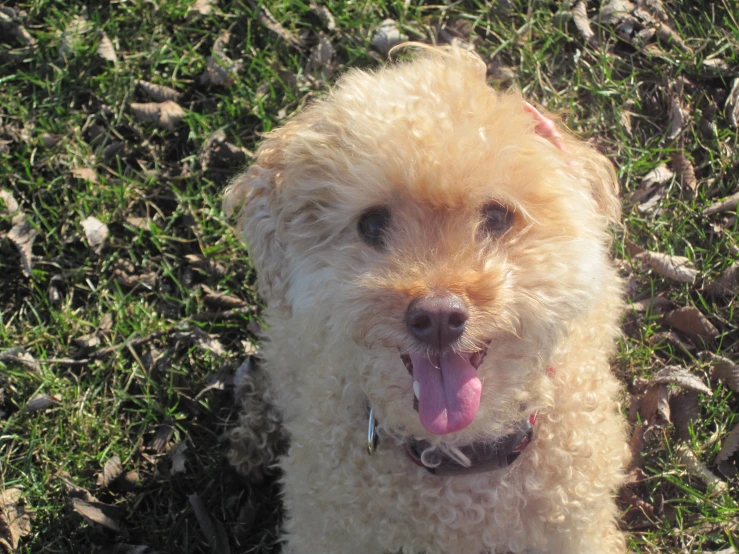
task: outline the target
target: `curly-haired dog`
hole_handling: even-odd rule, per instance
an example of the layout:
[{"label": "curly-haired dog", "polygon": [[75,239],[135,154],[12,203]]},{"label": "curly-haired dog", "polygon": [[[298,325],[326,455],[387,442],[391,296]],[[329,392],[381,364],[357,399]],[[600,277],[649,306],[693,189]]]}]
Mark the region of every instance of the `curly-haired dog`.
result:
[{"label": "curly-haired dog", "polygon": [[[617,527],[614,493],[623,480],[628,450],[616,399],[620,387],[608,368],[621,314],[622,285],[610,261],[608,224],[619,219],[616,177],[609,161],[569,135],[515,92],[496,92],[486,85],[484,63],[475,55],[457,48],[425,49],[413,60],[374,72],[350,71],[328,95],[270,134],[259,150],[254,164],[227,189],[224,207],[235,215],[257,270],[259,290],[268,303],[262,362],[271,396],[291,442],[278,464],[284,472],[285,550],[291,554],[488,553],[612,554],[625,552],[625,538]],[[231,461],[248,465],[236,449]],[[242,440],[251,433],[242,429],[233,436]]]}]

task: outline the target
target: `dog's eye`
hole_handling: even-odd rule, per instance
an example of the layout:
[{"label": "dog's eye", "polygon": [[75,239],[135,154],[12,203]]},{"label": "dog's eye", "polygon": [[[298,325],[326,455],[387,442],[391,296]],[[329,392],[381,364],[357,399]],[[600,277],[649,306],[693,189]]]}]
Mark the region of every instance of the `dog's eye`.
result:
[{"label": "dog's eye", "polygon": [[485,234],[495,236],[503,234],[511,227],[513,220],[513,213],[505,206],[496,202],[491,202],[483,207],[482,212],[483,219],[482,224],[482,229]]},{"label": "dog's eye", "polygon": [[361,237],[368,245],[375,247],[379,247],[383,246],[384,242],[385,233],[390,220],[390,213],[388,209],[383,207],[377,207],[371,209],[362,215],[358,223],[358,230]]}]

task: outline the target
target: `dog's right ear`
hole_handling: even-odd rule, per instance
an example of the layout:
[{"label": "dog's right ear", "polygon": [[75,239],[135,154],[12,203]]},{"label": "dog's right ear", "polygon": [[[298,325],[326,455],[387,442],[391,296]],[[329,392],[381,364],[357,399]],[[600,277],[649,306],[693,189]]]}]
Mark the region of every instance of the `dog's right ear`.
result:
[{"label": "dog's right ear", "polygon": [[272,136],[259,148],[256,161],[248,170],[235,178],[225,190],[223,201],[223,209],[227,217],[235,217],[238,236],[247,243],[250,258],[257,271],[257,284],[259,294],[274,308],[290,308],[286,304],[286,274],[284,248],[279,238],[277,224],[280,207],[280,197],[279,168],[281,160],[280,136]]},{"label": "dog's right ear", "polygon": [[535,132],[540,136],[548,140],[557,148],[563,152],[568,152],[574,155],[570,165],[579,168],[590,186],[592,195],[601,212],[610,222],[617,223],[621,222],[621,206],[619,198],[619,183],[613,164],[604,156],[591,147],[576,140],[572,137],[561,134],[553,120],[549,118],[528,102],[524,102],[524,110],[533,116],[536,123]]}]

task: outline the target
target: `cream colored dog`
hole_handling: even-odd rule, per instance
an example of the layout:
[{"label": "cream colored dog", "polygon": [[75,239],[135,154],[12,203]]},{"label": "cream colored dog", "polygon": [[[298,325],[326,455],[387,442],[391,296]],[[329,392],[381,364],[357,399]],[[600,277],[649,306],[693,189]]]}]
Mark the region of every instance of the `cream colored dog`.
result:
[{"label": "cream colored dog", "polygon": [[[415,59],[374,72],[350,71],[324,100],[313,104],[269,136],[258,151],[256,162],[227,189],[224,207],[235,215],[258,273],[259,292],[268,302],[262,364],[268,381],[266,396],[279,413],[291,444],[278,463],[284,473],[285,551],[292,554],[485,553],[613,554],[625,552],[625,538],[618,528],[614,493],[623,480],[628,453],[623,422],[615,402],[620,387],[608,368],[621,312],[622,285],[610,261],[608,224],[619,219],[616,178],[610,163],[590,147],[564,133],[516,92],[499,93],[486,86],[484,63],[475,55],[457,48],[423,48]],[[248,427],[258,416],[246,408],[231,461],[248,467],[245,442],[265,433]]]}]

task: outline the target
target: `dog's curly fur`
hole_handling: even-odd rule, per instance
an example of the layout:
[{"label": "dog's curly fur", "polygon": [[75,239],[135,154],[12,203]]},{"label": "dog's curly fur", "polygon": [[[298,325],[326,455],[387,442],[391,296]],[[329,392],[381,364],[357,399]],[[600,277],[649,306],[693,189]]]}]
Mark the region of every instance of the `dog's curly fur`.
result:
[{"label": "dog's curly fur", "polygon": [[[291,554],[484,553],[615,554],[625,552],[625,538],[618,528],[614,493],[623,481],[628,454],[623,418],[618,413],[619,384],[608,368],[621,316],[622,285],[610,261],[608,224],[620,218],[616,176],[610,163],[592,148],[561,130],[556,142],[536,131],[538,122],[517,92],[496,92],[485,84],[485,65],[476,55],[457,48],[426,48],[413,61],[398,63],[376,72],[349,71],[325,99],[310,106],[266,138],[253,165],[227,188],[223,208],[234,214],[258,272],[258,290],[268,303],[262,361],[272,396],[291,444],[280,460],[287,514],[284,530],[285,550]],[[422,351],[404,323],[410,301],[438,291],[451,291],[469,306],[469,320],[463,336],[453,345],[457,352],[471,352],[489,344],[486,358],[477,371],[483,384],[479,411],[467,428],[438,437],[425,429],[413,407],[412,379],[398,354]],[[493,440],[534,410],[539,414],[533,441],[513,465],[479,475],[438,477],[411,463],[400,444],[411,436],[449,453],[468,443]],[[358,219],[376,205],[390,210],[390,223],[381,246],[370,246],[359,237]],[[493,200],[513,211],[512,227],[502,236],[483,233],[481,208]],[[255,436],[246,414],[232,436],[237,444],[231,462],[243,467],[252,466],[238,443]],[[367,405],[378,415],[379,447],[373,457],[366,452]]]}]

